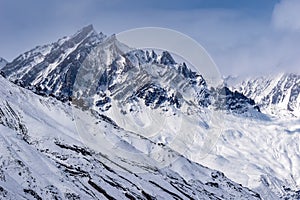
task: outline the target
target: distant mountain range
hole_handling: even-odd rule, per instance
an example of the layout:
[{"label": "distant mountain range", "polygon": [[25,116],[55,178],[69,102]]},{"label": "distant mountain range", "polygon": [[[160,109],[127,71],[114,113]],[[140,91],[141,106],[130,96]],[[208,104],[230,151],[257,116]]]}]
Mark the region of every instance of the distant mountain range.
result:
[{"label": "distant mountain range", "polygon": [[227,78],[228,85],[230,85],[232,90],[235,90],[242,93],[246,96],[254,100],[259,106],[263,111],[271,115],[281,117],[287,117],[289,116],[300,117],[300,75],[294,74],[283,73],[277,75],[257,77],[253,78],[249,78],[246,80],[240,80],[236,78],[231,77]]}]

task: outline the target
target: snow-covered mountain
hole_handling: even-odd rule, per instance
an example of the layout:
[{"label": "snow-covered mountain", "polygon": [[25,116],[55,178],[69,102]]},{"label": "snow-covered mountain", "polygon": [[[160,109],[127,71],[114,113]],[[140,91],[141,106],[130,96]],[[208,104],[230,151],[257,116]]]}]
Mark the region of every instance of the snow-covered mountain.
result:
[{"label": "snow-covered mountain", "polygon": [[[92,97],[95,102],[96,106],[106,107],[110,105],[99,105],[103,103],[102,97],[106,101],[110,101],[110,97],[106,96],[106,92],[117,98],[121,93],[116,92],[124,88],[128,93],[126,97],[122,97],[122,101],[127,101],[135,96],[144,100],[146,105],[150,103],[152,107],[157,107],[164,103],[174,104],[177,108],[182,106],[183,103],[192,101],[193,104],[207,107],[211,105],[218,109],[223,109],[238,112],[244,112],[252,108],[259,110],[254,101],[241,94],[231,92],[227,87],[214,88],[210,90],[202,76],[193,72],[187,67],[185,63],[178,64],[168,52],[162,52],[160,56],[153,51],[133,50],[128,52],[129,47],[117,41],[116,36],[106,37],[101,33],[97,34],[91,25],[84,28],[71,37],[65,37],[59,40],[55,43],[37,47],[21,55],[8,64],[1,70],[1,74],[11,81],[21,86],[31,90],[38,94],[47,96],[51,95],[62,101],[70,100],[78,92],[73,90],[73,86],[79,84],[76,78],[86,76],[87,72],[94,83],[88,83],[89,90],[88,97]],[[133,83],[141,83],[136,85],[132,87]],[[82,65],[88,64],[88,68]],[[91,87],[93,92],[92,95],[90,91]],[[108,108],[99,108],[105,110]],[[127,91],[135,92],[134,94]],[[100,98],[96,101],[96,97]],[[90,71],[83,71],[86,69]]]},{"label": "snow-covered mountain", "polygon": [[7,63],[7,61],[3,58],[0,57],[0,69],[4,67]]},{"label": "snow-covered mountain", "polygon": [[282,74],[259,77],[249,78],[246,80],[239,80],[236,78],[229,77],[227,80],[228,84],[233,88],[231,89],[238,91],[242,93],[246,96],[255,100],[263,111],[274,116],[289,116],[300,117],[300,75],[295,74],[281,73]]},{"label": "snow-covered mountain", "polygon": [[1,98],[0,107],[0,135],[1,139],[0,152],[0,199],[7,199],[127,199],[254,199],[261,199],[258,194],[226,178],[223,173],[192,162],[178,153],[165,146],[153,144],[165,156],[173,155],[179,157],[171,165],[164,168],[157,168],[159,164],[157,158],[149,156],[150,157],[137,156],[142,149],[128,141],[138,140],[140,146],[148,146],[152,141],[133,133],[123,130],[107,122],[100,118],[96,118],[92,113],[79,110],[86,121],[106,131],[129,151],[137,153],[133,156],[129,154],[118,154],[113,150],[112,145],[105,140],[98,144],[100,148],[98,152],[88,148],[82,142],[76,130],[72,109],[69,103],[63,103],[51,97],[45,97],[39,96],[27,90],[14,85],[0,76],[0,94]]},{"label": "snow-covered mountain", "polygon": [[[87,26],[70,37],[65,37],[52,44],[37,47],[19,56],[1,70],[1,74],[16,85],[0,78],[1,89],[0,132],[3,139],[1,159],[4,167],[0,168],[3,172],[0,193],[8,198],[16,193],[22,198],[39,197],[47,199],[52,195],[63,198],[100,199],[105,198],[114,199],[153,199],[251,199],[279,199],[284,198],[299,199],[300,175],[299,118],[271,118],[267,109],[276,95],[275,91],[263,101],[257,97],[267,94],[270,88],[265,82],[265,89],[257,90],[263,84],[257,83],[247,89],[237,89],[241,84],[233,84],[233,79],[227,79],[227,86],[221,85],[216,88],[210,87],[202,76],[193,71],[184,63],[177,63],[169,52],[158,52],[154,50],[133,49],[119,42],[114,35],[109,37],[96,33],[92,26]],[[299,90],[299,78],[286,79],[285,85],[289,82],[295,86],[287,86],[290,96]],[[298,104],[291,97],[290,108],[296,113]],[[15,191],[14,184],[20,185],[21,190]],[[232,181],[217,171],[223,171]],[[277,99],[287,98],[286,93]]]},{"label": "snow-covered mountain", "polygon": [[72,94],[71,90],[77,71],[82,63],[93,47],[97,46],[106,36],[101,33],[96,33],[91,24],[70,37],[65,37],[60,39],[54,43],[36,47],[33,49],[21,55],[5,66],[1,71],[10,80],[17,84],[33,90],[38,90],[39,94],[43,94],[47,95],[52,94],[64,101],[68,99]]}]

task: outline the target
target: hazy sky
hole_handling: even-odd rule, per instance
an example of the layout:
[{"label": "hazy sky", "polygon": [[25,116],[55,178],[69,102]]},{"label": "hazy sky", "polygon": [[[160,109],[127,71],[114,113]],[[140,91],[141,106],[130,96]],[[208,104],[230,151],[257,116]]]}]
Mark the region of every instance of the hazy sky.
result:
[{"label": "hazy sky", "polygon": [[148,26],[155,26],[174,29],[190,36],[199,42],[210,53],[223,75],[234,74],[242,75],[267,73],[280,71],[295,72],[300,73],[300,0],[172,0],[168,1],[159,0],[144,1],[140,0],[39,0],[0,0],[0,56],[10,61],[23,52],[39,45],[55,41],[62,36],[71,35],[84,26],[92,23],[97,31],[101,31],[108,35],[134,28]]}]

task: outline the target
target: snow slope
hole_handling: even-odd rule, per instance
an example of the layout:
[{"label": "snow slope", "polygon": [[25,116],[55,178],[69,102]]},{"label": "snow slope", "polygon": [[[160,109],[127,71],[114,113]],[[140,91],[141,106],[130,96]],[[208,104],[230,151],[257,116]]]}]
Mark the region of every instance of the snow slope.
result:
[{"label": "snow slope", "polygon": [[299,169],[300,163],[300,130],[300,119],[272,119],[266,120],[249,118],[247,119],[228,115],[223,122],[225,128],[221,136],[208,156],[203,159],[199,159],[195,156],[190,159],[215,169],[221,170],[230,178],[258,192],[266,199],[276,199],[286,194],[286,187],[295,190],[300,190],[300,173]]},{"label": "snow slope", "polygon": [[103,129],[108,131],[113,138],[128,151],[137,152],[135,156],[126,153],[116,154],[111,144],[105,140],[99,143],[100,151],[94,151],[83,144],[76,130],[72,109],[69,103],[63,103],[52,98],[42,97],[12,84],[0,76],[0,94],[1,98],[0,107],[0,150],[0,198],[7,199],[122,199],[150,199],[154,198],[161,199],[259,199],[259,195],[231,181],[220,172],[212,170],[190,161],[171,149],[160,145],[155,145],[166,158],[170,154],[178,157],[172,165],[165,168],[157,168],[159,162],[156,157],[146,156],[139,156],[140,149],[127,141],[137,138],[142,145],[149,145],[150,141],[143,137],[123,130],[95,116],[91,113],[73,109],[77,112],[82,112],[83,123],[96,123]]}]

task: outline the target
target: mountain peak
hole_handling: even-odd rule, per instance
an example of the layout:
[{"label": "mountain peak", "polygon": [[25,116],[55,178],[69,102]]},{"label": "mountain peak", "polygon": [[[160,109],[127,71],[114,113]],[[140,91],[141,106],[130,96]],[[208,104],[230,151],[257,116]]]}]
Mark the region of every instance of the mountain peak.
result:
[{"label": "mountain peak", "polygon": [[163,51],[162,54],[160,61],[161,64],[168,65],[173,65],[177,63],[175,61],[169,52],[167,51]]},{"label": "mountain peak", "polygon": [[77,43],[78,43],[78,42],[83,40],[83,39],[93,35],[98,35],[93,26],[93,25],[90,24],[90,25],[84,27],[75,33],[71,38],[76,41],[74,42]]},{"label": "mountain peak", "polygon": [[[38,89],[43,94],[48,95],[49,90],[52,93],[58,92],[56,88],[60,88],[61,96],[68,96],[70,93],[70,87],[64,88],[73,81],[76,73],[79,68],[80,68],[81,64],[94,47],[100,44],[107,37],[102,33],[97,34],[92,25],[88,25],[75,33],[74,35],[68,37],[64,37],[53,43],[41,46],[39,46],[24,53],[19,56],[11,62],[7,64],[1,69],[1,73],[11,81],[27,88],[31,88],[37,85],[41,86],[32,90]],[[53,79],[49,79],[49,77],[53,77]]]},{"label": "mountain peak", "polygon": [[88,32],[95,31],[93,26],[94,25],[90,24],[86,26],[85,26],[78,31],[77,32],[77,33],[84,32]]},{"label": "mountain peak", "polygon": [[4,58],[0,57],[0,69],[6,65],[8,63]]}]

